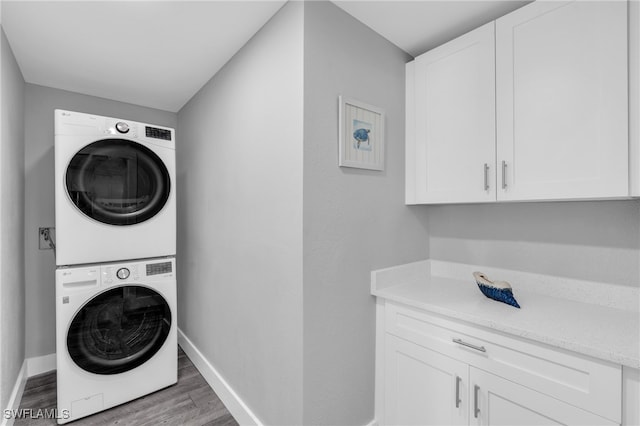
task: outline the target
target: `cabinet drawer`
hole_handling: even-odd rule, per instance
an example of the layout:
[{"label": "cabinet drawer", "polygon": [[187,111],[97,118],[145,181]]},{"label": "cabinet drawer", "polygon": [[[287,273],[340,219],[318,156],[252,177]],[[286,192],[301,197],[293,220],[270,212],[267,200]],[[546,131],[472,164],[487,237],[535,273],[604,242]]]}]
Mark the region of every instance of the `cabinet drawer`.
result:
[{"label": "cabinet drawer", "polygon": [[510,336],[415,309],[387,302],[385,312],[385,326],[386,332],[405,339],[522,385],[570,404],[619,423],[621,422],[621,407],[622,375],[620,366],[564,350]]}]

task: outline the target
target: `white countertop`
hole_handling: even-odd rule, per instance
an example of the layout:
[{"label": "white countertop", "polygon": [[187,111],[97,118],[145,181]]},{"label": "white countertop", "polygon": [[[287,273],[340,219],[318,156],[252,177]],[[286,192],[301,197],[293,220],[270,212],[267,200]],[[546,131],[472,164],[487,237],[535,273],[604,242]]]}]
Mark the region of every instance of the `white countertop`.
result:
[{"label": "white countertop", "polygon": [[[640,293],[639,288],[574,280],[479,266],[427,260],[372,272],[372,295],[496,330],[633,368],[640,368]],[[486,298],[479,290],[471,274],[475,270],[484,272],[491,280],[508,280],[513,288],[513,294],[520,305],[520,309]]]}]

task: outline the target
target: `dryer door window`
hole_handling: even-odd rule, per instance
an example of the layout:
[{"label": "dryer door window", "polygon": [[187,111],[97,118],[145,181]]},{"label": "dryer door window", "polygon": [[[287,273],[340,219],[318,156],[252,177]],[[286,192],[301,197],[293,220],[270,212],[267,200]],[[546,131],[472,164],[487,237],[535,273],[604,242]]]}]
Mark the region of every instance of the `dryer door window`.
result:
[{"label": "dryer door window", "polygon": [[170,184],[169,174],[163,162],[153,151],[142,145],[131,141],[120,139],[105,139],[93,143],[80,150],[71,160],[66,173],[66,186],[71,201],[86,215],[98,221],[113,225],[131,225],[146,221],[156,215],[164,206],[169,198]]},{"label": "dryer door window", "polygon": [[67,349],[74,362],[83,369],[92,373],[106,375],[122,373],[138,367],[154,356],[162,346],[168,337],[172,321],[170,309],[164,298],[158,293],[150,288],[139,286],[124,286],[111,289],[98,295],[83,306],[75,316],[70,325],[67,336]]}]

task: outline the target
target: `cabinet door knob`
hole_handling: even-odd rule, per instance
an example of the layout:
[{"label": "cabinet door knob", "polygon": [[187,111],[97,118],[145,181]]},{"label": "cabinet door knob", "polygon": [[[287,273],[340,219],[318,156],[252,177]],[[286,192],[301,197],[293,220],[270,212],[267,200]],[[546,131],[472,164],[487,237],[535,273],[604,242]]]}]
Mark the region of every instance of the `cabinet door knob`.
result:
[{"label": "cabinet door knob", "polygon": [[455,403],[456,408],[459,408],[460,403],[462,402],[460,398],[460,386],[461,378],[458,376],[456,376],[455,394],[456,404]]}]

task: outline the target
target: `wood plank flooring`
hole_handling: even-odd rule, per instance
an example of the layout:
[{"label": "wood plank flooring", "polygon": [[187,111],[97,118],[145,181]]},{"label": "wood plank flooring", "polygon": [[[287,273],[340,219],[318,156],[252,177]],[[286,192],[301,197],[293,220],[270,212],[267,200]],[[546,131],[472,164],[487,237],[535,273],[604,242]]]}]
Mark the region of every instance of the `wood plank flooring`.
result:
[{"label": "wood plank flooring", "polygon": [[[238,424],[183,351],[178,349],[178,383],[172,386],[111,409],[68,423],[73,426],[99,426],[116,425],[139,426],[163,425],[214,426],[234,426]],[[19,409],[32,410],[25,418],[17,418],[14,424],[18,426],[35,426],[56,425],[55,419],[45,419],[43,415],[37,416],[38,410],[52,410],[56,408],[56,371],[28,378]]]}]

